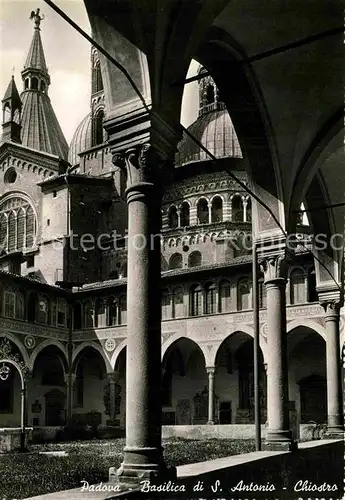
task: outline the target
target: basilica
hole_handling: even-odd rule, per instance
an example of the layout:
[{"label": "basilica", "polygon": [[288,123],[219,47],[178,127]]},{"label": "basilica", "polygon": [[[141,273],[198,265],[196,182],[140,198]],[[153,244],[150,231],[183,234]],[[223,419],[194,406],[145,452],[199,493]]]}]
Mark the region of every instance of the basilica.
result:
[{"label": "basilica", "polygon": [[[134,425],[146,376],[162,380],[148,398],[154,412],[153,398],[160,399],[162,437],[254,437],[254,336],[252,256],[253,227],[264,240],[262,254],[265,259],[267,229],[273,229],[265,213],[254,209],[248,165],[254,156],[241,137],[243,130],[239,108],[253,105],[249,101],[235,104],[233,121],[230,100],[215,67],[214,76],[200,64],[198,71],[199,107],[197,120],[180,136],[168,170],[163,160],[159,170],[166,169],[154,194],[151,180],[145,177],[145,162],[153,161],[142,140],[147,127],[143,112],[112,106],[109,64],[94,46],[90,50],[90,110],[76,130],[69,147],[49,99],[49,87],[60,83],[50,79],[41,38],[41,17],[37,12],[33,19],[33,36],[21,74],[22,82],[11,79],[2,101],[3,120],[0,156],[0,428],[32,427],[32,437],[51,440],[67,425],[83,428],[91,425],[119,436]],[[345,339],[342,303],[330,286],[322,287],[312,251],[314,226],[305,207],[321,204],[317,186],[299,201],[294,233],[296,241],[292,258],[286,259],[284,276],[269,276],[270,270],[262,264],[258,273],[260,336],[259,368],[260,378],[260,412],[263,436],[272,441],[290,442],[312,437],[314,427],[323,423],[329,435],[342,435],[341,347]],[[149,211],[157,229],[152,256],[140,251],[141,237],[147,229],[145,219]],[[270,208],[275,211],[273,177],[268,166],[257,175],[266,182]],[[160,151],[167,150],[162,131],[171,129],[158,120],[151,133]],[[279,307],[274,309],[274,292],[279,289]],[[138,137],[142,152],[134,159]],[[95,35],[102,38],[101,27],[93,26]],[[144,432],[145,419],[133,432]],[[141,200],[146,196],[151,199],[149,209]],[[271,248],[282,248],[278,237]],[[148,330],[147,346],[141,331]],[[337,170],[344,166],[333,157]],[[253,120],[247,126],[259,127]],[[133,125],[128,134],[126,122]]]}]

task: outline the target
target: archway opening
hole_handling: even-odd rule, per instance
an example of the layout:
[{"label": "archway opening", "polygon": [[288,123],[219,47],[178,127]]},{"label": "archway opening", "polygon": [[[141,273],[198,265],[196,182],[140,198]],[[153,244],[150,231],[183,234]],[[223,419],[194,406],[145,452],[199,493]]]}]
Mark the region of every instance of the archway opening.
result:
[{"label": "archway opening", "polygon": [[79,354],[75,361],[73,370],[75,374],[75,381],[73,393],[73,420],[80,425],[90,425],[95,426],[105,424],[105,405],[104,400],[105,386],[107,385],[106,368],[104,360],[101,354],[91,346],[86,346]]},{"label": "archway opening", "polygon": [[[216,421],[220,424],[253,424],[255,419],[254,410],[254,346],[253,339],[250,335],[243,332],[236,332],[225,339],[218,349],[216,360],[215,392],[217,404],[216,409]],[[267,413],[266,406],[266,375],[263,356],[260,348],[259,355],[260,383],[260,403],[261,421],[265,422]]]},{"label": "archway opening", "polygon": [[[51,345],[44,348],[37,356],[34,363],[32,379],[28,383],[29,418],[33,426],[63,426],[66,422],[66,383],[65,376],[67,372],[67,364],[64,355],[57,346]],[[39,407],[40,411],[36,410],[34,406]]]},{"label": "archway opening", "polygon": [[206,372],[204,356],[199,346],[192,340],[185,338],[181,338],[170,346],[164,355],[162,364],[163,370],[162,387],[163,385],[163,423],[167,425],[178,425],[205,424],[208,419],[208,381]]},{"label": "archway opening", "polygon": [[287,339],[289,375],[289,391],[290,407],[291,411],[295,412],[296,425],[301,424],[307,424],[311,422],[321,423],[326,423],[327,419],[327,401],[326,368],[326,343],[320,334],[309,328],[304,326],[300,326],[289,332]]}]

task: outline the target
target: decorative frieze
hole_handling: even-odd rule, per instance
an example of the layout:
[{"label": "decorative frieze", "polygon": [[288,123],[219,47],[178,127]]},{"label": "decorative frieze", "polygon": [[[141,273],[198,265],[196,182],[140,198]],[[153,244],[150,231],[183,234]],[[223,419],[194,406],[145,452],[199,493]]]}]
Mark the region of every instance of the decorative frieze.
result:
[{"label": "decorative frieze", "polygon": [[4,332],[19,333],[28,335],[61,340],[68,340],[68,334],[67,330],[59,329],[46,325],[42,326],[37,324],[29,323],[22,321],[18,321],[14,319],[0,318],[0,331]]},{"label": "decorative frieze", "polygon": [[[173,183],[164,194],[163,203],[167,203],[176,199],[188,197],[195,195],[199,195],[202,193],[210,193],[231,190],[242,190],[238,183],[232,179],[224,172],[216,172],[213,174],[205,174],[197,176],[179,183]],[[247,176],[245,172],[236,172],[236,175],[240,181],[247,185]]]}]

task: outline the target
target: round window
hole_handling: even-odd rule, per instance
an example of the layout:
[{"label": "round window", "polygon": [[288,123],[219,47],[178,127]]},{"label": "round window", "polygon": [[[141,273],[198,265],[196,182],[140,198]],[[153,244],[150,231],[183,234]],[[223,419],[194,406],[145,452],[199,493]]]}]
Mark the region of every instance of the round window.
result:
[{"label": "round window", "polygon": [[12,167],[11,167],[5,172],[4,177],[4,182],[7,184],[14,184],[17,178],[17,174],[16,170]]}]

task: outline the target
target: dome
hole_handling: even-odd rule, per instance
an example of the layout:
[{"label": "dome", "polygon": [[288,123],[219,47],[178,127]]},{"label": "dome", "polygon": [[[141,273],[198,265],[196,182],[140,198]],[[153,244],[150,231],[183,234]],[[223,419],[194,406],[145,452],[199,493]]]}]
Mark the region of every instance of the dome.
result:
[{"label": "dome", "polygon": [[89,113],[81,122],[78,126],[74,134],[69,148],[68,159],[69,163],[73,166],[79,164],[79,153],[83,152],[91,147],[91,138],[92,140],[91,131],[91,114]]},{"label": "dome", "polygon": [[[217,102],[208,106],[207,112],[204,111],[193,124],[188,127],[188,131],[212,153],[217,158],[227,158],[231,157],[238,158],[242,158],[241,150],[236,133],[228,112],[223,103]],[[188,136],[185,133],[183,138],[178,145],[178,152],[176,155],[176,164],[180,166],[189,162],[210,160],[210,157]]]}]

